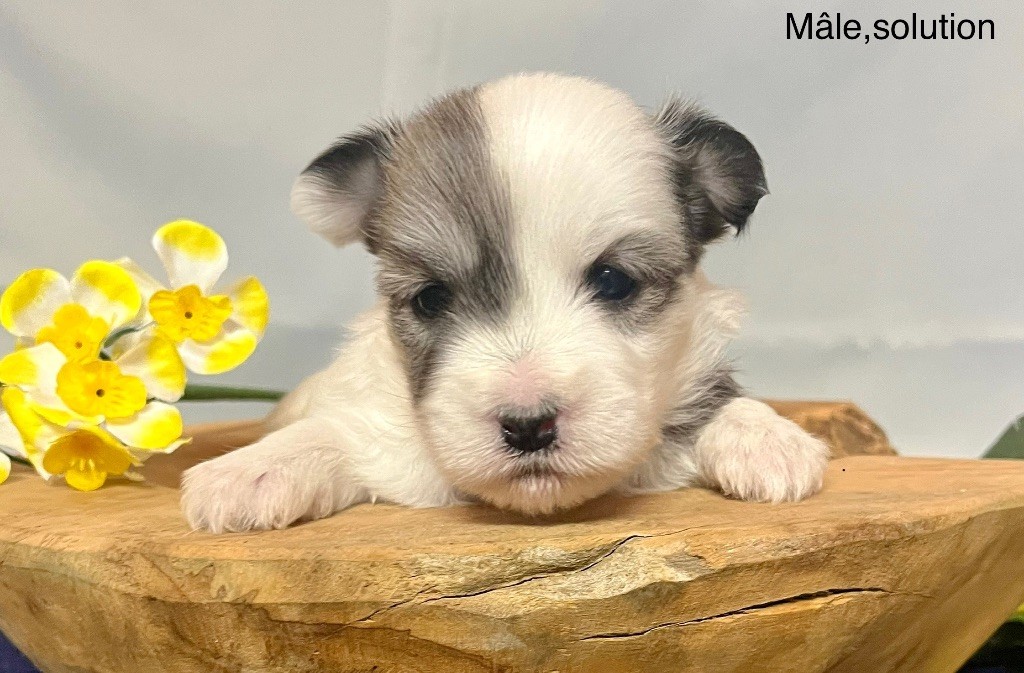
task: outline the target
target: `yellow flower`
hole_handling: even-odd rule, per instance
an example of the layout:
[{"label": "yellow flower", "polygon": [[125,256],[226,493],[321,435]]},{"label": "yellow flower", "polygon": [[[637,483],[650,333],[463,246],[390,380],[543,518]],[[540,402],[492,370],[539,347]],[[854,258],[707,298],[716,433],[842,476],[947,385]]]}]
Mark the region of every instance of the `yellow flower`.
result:
[{"label": "yellow flower", "polygon": [[147,395],[145,385],[138,377],[123,375],[115,362],[95,360],[87,363],[69,362],[62,366],[57,375],[56,392],[63,402],[73,411],[83,416],[99,416],[117,418],[132,416],[146,405]]},{"label": "yellow flower", "polygon": [[52,443],[43,457],[42,463],[45,470],[53,474],[62,474],[69,485],[78,490],[85,491],[95,490],[104,484],[108,475],[121,475],[138,462],[124,446],[108,433],[94,427],[83,427],[61,436]]},{"label": "yellow flower", "polygon": [[[18,337],[18,353],[29,345],[51,344],[71,362],[86,363],[97,358],[105,340],[111,332],[137,323],[145,314],[141,293],[130,273],[115,263],[93,261],[81,265],[70,282],[54,270],[36,269],[23,274],[0,296],[0,324]],[[177,401],[183,393],[186,381],[185,370],[174,344],[162,335],[144,341],[123,336],[114,344],[115,360],[122,373],[143,380],[150,397],[169,402]],[[0,376],[0,383],[9,383]]]},{"label": "yellow flower", "polygon": [[[0,394],[0,445],[26,457],[45,479],[52,473],[65,475],[69,485],[77,488],[101,484],[108,474],[123,474],[109,447],[95,456],[97,437],[107,444],[115,444],[136,463],[156,452],[171,452],[186,441],[181,439],[183,428],[180,411],[165,402],[146,400],[146,388],[153,374],[143,367],[141,377],[125,376],[122,360],[128,356],[140,357],[140,346],[132,347],[114,361],[71,362],[51,343],[47,343],[16,351],[0,360],[0,380],[4,385]],[[76,440],[65,439],[56,457],[47,458],[60,439],[75,434]],[[155,340],[142,347],[163,344],[162,348],[174,348],[165,340]],[[92,437],[85,437],[82,432],[91,433]]]},{"label": "yellow flower", "polygon": [[90,261],[82,265],[69,281],[58,272],[48,269],[33,269],[20,275],[0,297],[0,325],[17,337],[20,345],[52,343],[69,359],[83,361],[96,357],[108,332],[123,327],[139,315],[143,298],[130,274],[115,264],[102,261]]},{"label": "yellow flower", "polygon": [[69,360],[82,362],[97,358],[101,348],[111,328],[103,318],[93,317],[81,305],[72,303],[61,306],[54,315],[52,324],[42,328],[36,335],[36,344],[53,343]]},{"label": "yellow flower", "polygon": [[[128,272],[142,291],[147,318],[155,324],[154,334],[171,342],[185,367],[198,374],[218,374],[237,367],[251,355],[264,332],[269,318],[269,305],[266,291],[255,277],[245,278],[222,294],[213,294],[212,289],[226,268],[228,260],[226,246],[219,234],[201,224],[184,219],[165,224],[154,234],[153,245],[168,275],[170,287],[164,287],[129,259],[120,260],[118,264]],[[169,372],[172,366],[169,359],[165,364]]]},{"label": "yellow flower", "polygon": [[216,337],[220,332],[223,325],[233,312],[231,298],[221,295],[208,297],[204,296],[196,285],[188,285],[176,291],[162,290],[153,294],[148,303],[149,310],[160,331],[177,344],[189,338],[199,342],[206,342]]}]

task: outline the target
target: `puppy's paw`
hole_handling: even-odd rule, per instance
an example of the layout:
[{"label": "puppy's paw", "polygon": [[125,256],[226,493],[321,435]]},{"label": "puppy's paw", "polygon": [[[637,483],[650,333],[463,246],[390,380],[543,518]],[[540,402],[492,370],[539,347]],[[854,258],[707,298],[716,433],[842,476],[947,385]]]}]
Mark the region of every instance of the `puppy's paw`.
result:
[{"label": "puppy's paw", "polygon": [[196,529],[203,529],[216,533],[283,528],[300,519],[327,517],[333,510],[329,484],[313,479],[293,461],[269,458],[261,448],[261,442],[200,464],[186,471],[182,479],[182,510],[189,524]]},{"label": "puppy's paw", "polygon": [[699,471],[706,483],[729,496],[745,500],[771,502],[798,501],[820,490],[829,455],[828,447],[790,420],[782,417],[764,403],[747,398],[738,398],[725,406],[703,431],[697,442],[696,453]]}]

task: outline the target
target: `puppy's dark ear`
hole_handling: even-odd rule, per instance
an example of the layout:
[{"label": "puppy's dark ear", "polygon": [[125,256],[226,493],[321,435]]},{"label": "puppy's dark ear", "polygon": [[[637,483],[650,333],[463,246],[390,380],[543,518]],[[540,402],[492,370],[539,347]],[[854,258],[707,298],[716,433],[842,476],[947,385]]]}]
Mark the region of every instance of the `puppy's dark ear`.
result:
[{"label": "puppy's dark ear", "polygon": [[761,197],[768,193],[762,162],[755,148],[743,134],[694,105],[671,99],[657,113],[656,122],[667,135],[676,155],[675,183],[678,195],[683,205],[687,228],[700,243],[707,243],[723,235],[730,225],[738,232],[742,231]]},{"label": "puppy's dark ear", "polygon": [[291,190],[291,210],[308,224],[311,229],[339,247],[364,238],[367,217],[383,190],[382,165],[390,153],[397,129],[394,125],[369,126],[342,138],[316,158],[299,176]]}]

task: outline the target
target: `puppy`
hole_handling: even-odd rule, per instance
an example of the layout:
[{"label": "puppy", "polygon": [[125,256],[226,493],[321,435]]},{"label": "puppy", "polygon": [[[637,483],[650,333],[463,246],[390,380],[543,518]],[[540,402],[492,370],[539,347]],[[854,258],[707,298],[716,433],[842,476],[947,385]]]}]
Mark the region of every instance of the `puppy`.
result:
[{"label": "puppy", "polygon": [[356,503],[380,500],[423,508],[477,500],[535,516],[571,507],[611,490],[634,493],[707,485],[735,498],[773,502],[798,500],[819,490],[828,452],[824,445],[762,403],[744,396],[733,380],[725,352],[742,310],[737,295],[710,285],[698,267],[705,246],[731,229],[741,231],[767,188],[759,155],[744,135],[692,105],[673,100],[651,116],[618,91],[585,79],[545,74],[518,75],[446,95],[403,122],[375,125],[343,138],[313,161],[294,184],[291,207],[313,230],[339,246],[360,241],[377,257],[377,304],[356,321],[351,340],[329,368],[303,382],[269,417],[271,433],[255,444],[191,468],[183,478],[183,511],[191,526],[216,532],[280,528],[299,520],[322,518]]}]

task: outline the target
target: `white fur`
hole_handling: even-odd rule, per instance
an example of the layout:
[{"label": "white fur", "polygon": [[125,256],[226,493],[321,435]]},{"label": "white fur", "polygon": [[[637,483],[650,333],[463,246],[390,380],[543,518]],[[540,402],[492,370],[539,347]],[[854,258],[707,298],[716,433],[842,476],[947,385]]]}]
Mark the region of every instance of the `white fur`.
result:
[{"label": "white fur", "polygon": [[379,304],[353,325],[351,342],[328,369],[305,380],[279,404],[267,421],[273,432],[259,442],[194,467],[186,472],[183,479],[183,510],[192,526],[217,532],[284,527],[297,520],[319,518],[359,502],[379,499],[415,506],[441,506],[459,501],[453,489],[440,475],[425,450],[401,373],[400,357],[386,331],[384,304]]},{"label": "white fur", "polygon": [[367,166],[354,177],[353,189],[348,193],[337,193],[321,176],[304,174],[297,178],[291,191],[290,200],[291,210],[307,223],[310,230],[340,247],[357,241],[360,235],[358,223],[367,215],[372,197],[372,182],[376,177],[376,172],[372,166]]},{"label": "white fur", "polygon": [[[389,333],[386,297],[357,322],[350,342],[329,369],[308,379],[283,401],[268,420],[277,430],[256,444],[192,468],[183,477],[183,508],[191,525],[216,532],[283,527],[298,520],[322,517],[358,502],[382,500],[413,506],[439,506],[472,499],[535,515],[574,506],[607,491],[659,491],[702,483],[739,498],[774,502],[802,498],[819,489],[827,453],[823,444],[757,401],[741,398],[724,405],[689,444],[662,440],[665,425],[692,423],[706,389],[700,384],[723,365],[726,346],[736,331],[743,304],[734,293],[711,286],[698,269],[652,325],[635,334],[620,329],[578,289],[588,267],[614,241],[637,232],[674,232],[681,219],[666,165],[671,155],[650,118],[621,93],[586,80],[534,75],[509,78],[480,88],[479,99],[491,140],[490,159],[512,198],[510,242],[522,282],[505,320],[465,328],[446,348],[428,390],[417,405],[411,400],[402,352]],[[293,194],[293,207],[313,228],[341,243],[355,238],[364,202],[352,198],[329,209],[338,192],[301,177]],[[558,408],[558,448],[541,454],[513,455],[503,443],[497,418],[503,407],[530,408],[546,404]]]},{"label": "white fur", "polygon": [[[660,420],[665,424],[685,424],[695,421],[689,414],[699,411],[700,397],[707,392],[698,383],[704,375],[727,363],[727,347],[737,333],[745,305],[738,292],[714,287],[699,269],[686,289],[685,310],[678,312],[675,320],[664,324],[665,340],[672,344],[659,359],[658,366],[670,373],[660,408],[675,407]],[[680,451],[676,444],[666,442],[656,446],[620,489],[626,492],[655,492],[675,489],[697,483],[698,477],[693,450]]]}]

